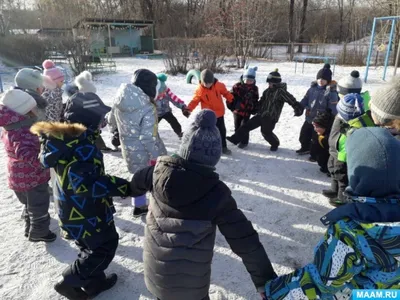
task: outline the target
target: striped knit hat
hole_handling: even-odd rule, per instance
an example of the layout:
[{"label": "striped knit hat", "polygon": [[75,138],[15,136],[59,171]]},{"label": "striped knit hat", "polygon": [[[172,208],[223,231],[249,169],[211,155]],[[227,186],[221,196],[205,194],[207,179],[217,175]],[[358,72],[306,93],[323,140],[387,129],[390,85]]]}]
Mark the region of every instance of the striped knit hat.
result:
[{"label": "striped knit hat", "polygon": [[364,114],[365,113],[363,99],[360,94],[352,93],[354,94],[348,94],[344,96],[344,98],[339,101],[337,105],[337,110],[339,115],[343,120],[347,122],[360,116]]},{"label": "striped knit hat", "polygon": [[281,78],[280,72],[279,74],[278,69],[275,69],[273,72],[269,73],[269,74],[266,81],[268,83],[281,83],[282,79]]}]

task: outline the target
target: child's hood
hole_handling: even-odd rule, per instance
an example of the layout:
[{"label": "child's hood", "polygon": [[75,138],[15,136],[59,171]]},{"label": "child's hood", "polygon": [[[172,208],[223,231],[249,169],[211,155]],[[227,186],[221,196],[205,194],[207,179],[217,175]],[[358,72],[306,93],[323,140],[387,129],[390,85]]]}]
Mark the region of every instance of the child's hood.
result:
[{"label": "child's hood", "polygon": [[80,136],[88,129],[84,125],[75,123],[71,124],[55,122],[38,122],[31,127],[31,132],[39,136],[45,136],[49,138],[57,138],[59,139],[64,137],[69,138],[75,138]]},{"label": "child's hood", "polygon": [[21,115],[14,111],[3,105],[0,105],[0,127],[8,126],[16,124],[26,120],[30,118],[29,117],[25,115]]},{"label": "child's hood", "polygon": [[149,96],[145,94],[143,90],[135,85],[130,83],[128,84],[122,84],[118,93],[118,96],[114,105],[121,111],[127,112],[131,112],[137,110],[139,110],[147,106],[153,105]]}]

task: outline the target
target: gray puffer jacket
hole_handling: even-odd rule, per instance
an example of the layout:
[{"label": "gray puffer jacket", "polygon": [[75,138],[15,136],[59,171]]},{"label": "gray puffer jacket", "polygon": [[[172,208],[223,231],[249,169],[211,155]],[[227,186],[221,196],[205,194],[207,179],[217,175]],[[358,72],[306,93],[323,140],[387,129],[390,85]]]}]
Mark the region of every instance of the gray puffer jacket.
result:
[{"label": "gray puffer jacket", "polygon": [[122,84],[119,90],[111,111],[108,116],[108,120],[109,124],[112,129],[118,129],[121,143],[122,155],[126,162],[130,173],[134,174],[139,170],[146,167],[151,160],[155,160],[158,156],[167,154],[166,149],[158,133],[158,120],[156,108],[149,97],[138,87],[132,84]]},{"label": "gray puffer jacket", "polygon": [[165,156],[159,158],[155,167],[148,167],[136,173],[132,179],[131,186],[132,195],[137,196],[149,191],[151,192],[149,211],[146,222],[144,252],[144,272],[146,286],[153,295],[162,300],[199,300],[205,298],[208,294],[210,285],[211,269],[217,226],[235,254],[241,258],[254,284],[259,292],[263,292],[265,283],[276,276],[268,257],[251,223],[237,206],[229,188],[221,181],[214,168],[189,162],[179,157],[169,157]]}]

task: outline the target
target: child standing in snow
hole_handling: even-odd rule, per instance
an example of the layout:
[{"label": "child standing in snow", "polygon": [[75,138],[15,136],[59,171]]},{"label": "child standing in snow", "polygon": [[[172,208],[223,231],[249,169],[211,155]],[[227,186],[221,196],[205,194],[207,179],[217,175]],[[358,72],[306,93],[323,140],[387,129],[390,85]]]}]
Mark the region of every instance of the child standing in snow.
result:
[{"label": "child standing in snow", "polygon": [[222,149],[221,136],[216,126],[217,118],[213,111],[206,109],[197,114],[193,123],[184,134],[178,155],[159,157],[155,166],[148,167],[136,173],[131,182],[132,195],[140,195],[149,191],[152,195],[146,222],[144,250],[144,275],[147,288],[157,298],[163,300],[189,299],[194,300],[208,299],[210,283],[211,266],[217,226],[226,239],[234,253],[240,257],[247,269],[256,288],[260,293],[264,292],[265,279],[270,280],[276,276],[268,257],[260,241],[257,233],[233,199],[229,188],[220,180],[215,168],[221,156]]},{"label": "child standing in snow", "polygon": [[63,91],[61,88],[64,83],[64,75],[61,69],[57,68],[54,63],[50,60],[45,60],[43,63],[44,72],[43,74],[51,79],[54,85],[54,89],[45,88],[44,92],[42,93],[42,97],[47,101],[46,114],[45,120],[50,121],[59,122],[61,118],[63,111],[63,101],[62,99]]},{"label": "child standing in snow", "polygon": [[100,133],[99,127],[106,114],[111,108],[106,106],[96,94],[87,92],[74,94],[67,102],[64,114],[65,123],[49,122],[39,122],[32,127],[31,131],[42,137],[42,150],[40,158],[44,167],[55,169],[57,176],[54,201],[62,229],[68,232],[69,236],[74,239],[80,252],[77,260],[65,269],[62,280],[55,285],[55,291],[69,299],[91,299],[103,291],[111,288],[117,281],[117,274],[105,275],[104,271],[113,260],[118,244],[119,237],[114,224],[113,215],[115,211],[111,196],[127,197],[130,193],[127,181],[119,178],[105,174],[102,152],[94,145]]},{"label": "child standing in snow", "polygon": [[286,83],[282,83],[281,76],[277,68],[275,71],[270,73],[266,80],[269,86],[263,93],[258,105],[257,114],[245,124],[238,129],[233,136],[226,138],[231,142],[236,145],[251,131],[261,126],[261,132],[264,138],[271,146],[270,151],[277,151],[280,144],[278,137],[273,132],[276,124],[279,120],[284,104],[287,103],[293,107],[296,116],[301,116],[303,112],[303,109],[299,102],[288,92]]},{"label": "child standing in snow", "polygon": [[9,186],[15,193],[18,199],[25,207],[24,217],[25,221],[25,237],[29,237],[29,241],[34,242],[44,241],[45,242],[51,242],[56,239],[56,235],[49,230],[50,220],[50,216],[48,212],[50,200],[48,188],[48,182],[50,178],[49,171],[42,168],[38,158],[40,150],[39,138],[30,132],[30,127],[38,120],[35,112],[37,104],[31,95],[21,90],[15,89],[9,91],[4,94],[1,100],[0,111],[0,125],[3,129],[1,134],[8,160],[8,182]]},{"label": "child standing in snow", "polygon": [[[339,101],[338,94],[336,90],[336,83],[332,81],[332,72],[329,64],[325,64],[323,68],[318,72],[316,77],[317,81],[313,82],[306,94],[300,103],[306,110],[306,119],[301,129],[299,140],[301,144],[301,148],[295,152],[300,155],[309,154],[311,149],[312,137],[314,129],[312,123],[313,119],[317,116],[318,113],[329,111],[334,115],[336,115],[336,105]],[[311,157],[312,160],[315,160],[315,157]]]},{"label": "child standing in snow", "polygon": [[346,191],[351,202],[333,210],[321,219],[322,223],[328,227],[324,237],[314,251],[315,257],[312,263],[287,275],[283,275],[271,281],[266,284],[266,299],[337,299],[333,296],[338,292],[346,289],[400,289],[400,271],[398,260],[400,253],[399,239],[400,235],[400,225],[391,222],[400,222],[399,206],[400,202],[400,158],[398,154],[400,150],[400,142],[390,135],[386,129],[380,128],[361,128],[352,133],[347,141],[349,185]]},{"label": "child standing in snow", "polygon": [[158,122],[164,119],[170,124],[172,128],[179,138],[183,136],[181,125],[173,114],[169,104],[171,102],[173,105],[182,110],[182,112],[187,118],[190,113],[189,113],[183,100],[178,97],[167,87],[165,83],[167,79],[167,75],[162,73],[156,75],[160,83],[160,87],[158,91],[158,96],[156,100],[156,104],[158,116]]},{"label": "child standing in snow", "polygon": [[200,102],[202,109],[206,108],[214,111],[217,117],[217,126],[219,130],[221,135],[222,145],[223,149],[222,150],[223,154],[230,155],[232,151],[227,148],[226,139],[226,129],[224,120],[225,106],[222,97],[226,99],[227,103],[232,103],[234,96],[227,90],[225,85],[214,78],[214,73],[210,70],[206,69],[201,72],[200,77],[201,77],[199,85],[195,92],[194,96],[192,100],[188,105],[188,109],[191,113],[196,107]]},{"label": "child standing in snow", "polygon": [[[140,170],[154,163],[158,156],[167,154],[166,149],[158,133],[158,119],[155,101],[159,87],[157,76],[152,72],[146,69],[139,69],[135,71],[132,79],[132,83],[121,85],[111,111],[108,117],[108,122],[112,128],[116,128],[119,132],[123,157],[131,174],[134,174]],[[147,201],[145,193],[132,199],[132,203],[134,207],[133,216],[138,217],[147,213]]]},{"label": "child standing in snow", "polygon": [[319,114],[314,118],[313,123],[315,133],[314,134],[311,149],[311,156],[315,157],[318,164],[322,173],[329,174],[328,166],[328,160],[330,155],[329,152],[329,137],[333,121],[333,115],[329,112],[324,112]]},{"label": "child standing in snow", "polygon": [[364,100],[365,96],[368,96],[368,92],[362,93],[362,81],[359,77],[359,71],[352,71],[350,75],[342,78],[338,81],[338,89],[341,99],[339,102],[337,110],[339,113],[335,118],[332,127],[329,139],[329,150],[330,156],[328,162],[328,167],[331,177],[331,188],[327,190],[323,190],[323,195],[330,199],[330,204],[337,205],[344,201],[343,193],[348,184],[346,157],[345,145],[346,141],[346,134],[341,134],[347,131],[346,127],[350,126],[357,128],[368,126],[373,126],[373,122],[371,118]]},{"label": "child standing in snow", "polygon": [[[239,82],[234,85],[231,92],[234,97],[233,102],[227,105],[230,110],[234,113],[234,119],[235,133],[242,126],[244,126],[249,120],[251,115],[256,113],[259,96],[258,88],[256,85],[256,75],[257,67],[251,68],[247,66]],[[249,142],[249,133],[246,132],[243,136],[243,139],[239,143],[238,147],[243,149],[247,147]]]},{"label": "child standing in snow", "polygon": [[24,91],[33,97],[37,104],[36,111],[38,121],[45,120],[46,116],[46,108],[48,104],[46,100],[42,96],[45,87],[45,83],[50,85],[51,80],[46,76],[42,75],[40,71],[26,68],[22,68],[16,75],[14,80],[15,82],[15,88],[19,89]]}]

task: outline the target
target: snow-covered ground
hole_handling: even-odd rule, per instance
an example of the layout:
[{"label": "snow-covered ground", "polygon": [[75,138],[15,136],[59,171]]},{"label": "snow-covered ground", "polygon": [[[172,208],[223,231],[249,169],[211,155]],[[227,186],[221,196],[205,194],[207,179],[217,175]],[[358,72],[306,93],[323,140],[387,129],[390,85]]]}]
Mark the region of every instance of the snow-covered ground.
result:
[{"label": "snow-covered ground", "polygon": [[[329,178],[320,172],[316,164],[308,162],[307,157],[298,157],[294,151],[299,147],[298,136],[304,117],[293,117],[293,109],[286,105],[275,131],[282,144],[277,153],[272,153],[258,130],[252,131],[249,148],[243,151],[227,143],[233,151],[233,156],[223,157],[217,167],[217,171],[232,190],[238,205],[252,222],[278,274],[284,274],[312,260],[313,249],[325,229],[318,219],[332,208],[320,192],[329,185]],[[35,244],[28,242],[23,235],[23,221],[20,217],[22,207],[6,183],[6,159],[4,151],[0,146],[0,182],[3,187],[0,192],[1,207],[0,212],[0,300],[50,300],[63,299],[52,289],[64,268],[76,258],[77,250],[72,243],[59,238],[54,243],[48,244],[43,243]],[[155,299],[146,289],[144,282],[142,252],[144,233],[144,219],[133,220],[130,200],[117,200],[115,221],[120,237],[120,244],[115,258],[107,272],[117,272],[120,279],[114,288],[96,298],[118,300]],[[259,298],[249,276],[239,258],[233,254],[222,235],[218,234],[213,262],[210,295],[212,300],[233,299],[251,300]],[[162,60],[144,60],[127,58],[117,60],[119,72],[95,77],[99,96],[110,105],[121,83],[130,81],[131,76],[136,68],[148,68],[155,72],[164,71]],[[321,65],[306,64],[304,74],[294,74],[294,63],[276,63],[254,62],[250,65],[258,65],[257,80],[261,93],[266,87],[266,76],[277,67],[288,85],[288,89],[298,100],[302,98]],[[167,85],[188,104],[196,87],[186,83],[184,75],[169,76]],[[106,171],[111,174],[130,178],[120,154],[105,154]],[[160,125],[160,133],[170,154],[178,149],[179,141],[167,123],[163,120]],[[229,73],[215,76],[230,88],[238,79],[242,70],[233,70]],[[369,83],[364,87],[371,91],[383,82],[379,80],[381,69],[371,69]],[[334,78],[338,79],[350,73],[354,68],[337,66]],[[225,119],[229,136],[233,131],[233,119],[231,111],[227,111]],[[53,204],[50,210],[52,218],[51,229],[59,233]],[[190,122],[174,107],[174,113],[184,127]],[[106,130],[103,134],[106,143],[110,142],[110,135]],[[365,69],[360,67],[360,73]]]}]

